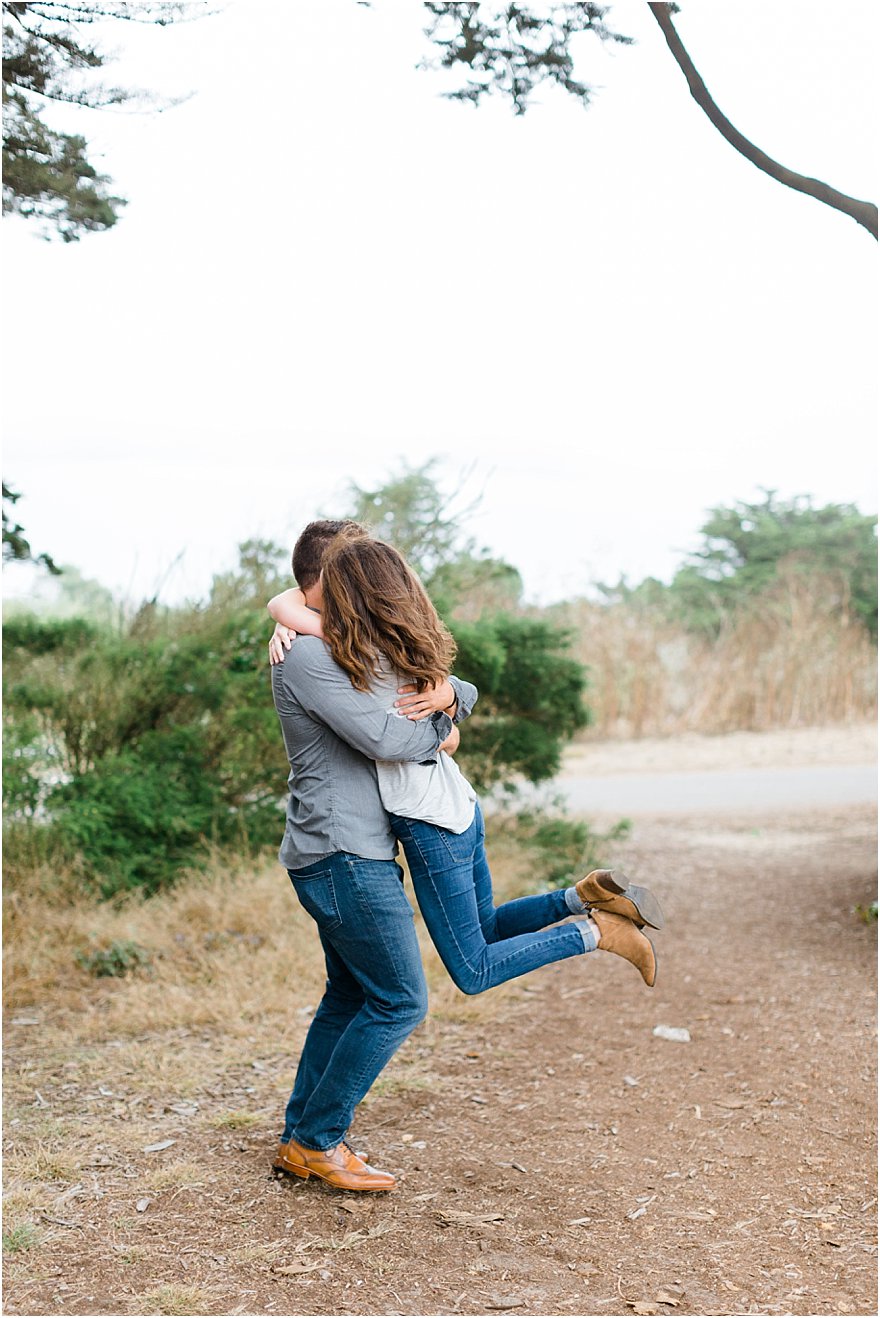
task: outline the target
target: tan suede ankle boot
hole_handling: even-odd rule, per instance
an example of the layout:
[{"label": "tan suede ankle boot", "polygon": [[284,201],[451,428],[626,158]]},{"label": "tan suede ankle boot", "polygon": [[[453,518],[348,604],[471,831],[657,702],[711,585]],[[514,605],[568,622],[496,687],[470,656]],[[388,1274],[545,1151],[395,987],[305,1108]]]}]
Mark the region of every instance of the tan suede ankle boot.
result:
[{"label": "tan suede ankle boot", "polygon": [[622,871],[606,870],[594,870],[574,885],[580,900],[591,909],[622,915],[636,923],[639,928],[648,925],[656,929],[662,928],[664,921],[658,901],[649,889],[629,883],[627,877]]},{"label": "tan suede ankle boot", "polygon": [[656,981],[657,961],[652,943],[639,929],[633,921],[623,916],[593,909],[590,914],[600,932],[599,950],[611,952],[632,963],[639,971],[647,987],[653,987]]}]

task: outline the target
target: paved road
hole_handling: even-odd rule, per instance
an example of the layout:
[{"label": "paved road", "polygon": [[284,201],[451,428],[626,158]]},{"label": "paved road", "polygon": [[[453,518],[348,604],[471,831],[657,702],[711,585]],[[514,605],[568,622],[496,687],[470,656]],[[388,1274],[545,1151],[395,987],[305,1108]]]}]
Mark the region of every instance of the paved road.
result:
[{"label": "paved road", "polygon": [[565,776],[552,785],[566,800],[571,810],[587,813],[652,814],[687,814],[696,812],[729,813],[870,803],[877,800],[877,768],[872,765],[859,765],[682,772],[640,775],[620,774],[601,777]]}]

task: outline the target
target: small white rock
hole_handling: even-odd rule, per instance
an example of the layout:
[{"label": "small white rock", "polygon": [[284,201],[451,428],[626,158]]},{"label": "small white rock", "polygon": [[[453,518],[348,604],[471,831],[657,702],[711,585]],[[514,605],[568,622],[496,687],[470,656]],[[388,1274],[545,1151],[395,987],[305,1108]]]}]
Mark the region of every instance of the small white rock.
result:
[{"label": "small white rock", "polygon": [[666,1040],[674,1042],[687,1043],[691,1041],[691,1037],[688,1030],[683,1027],[672,1027],[664,1025],[656,1025],[653,1030],[653,1035]]}]

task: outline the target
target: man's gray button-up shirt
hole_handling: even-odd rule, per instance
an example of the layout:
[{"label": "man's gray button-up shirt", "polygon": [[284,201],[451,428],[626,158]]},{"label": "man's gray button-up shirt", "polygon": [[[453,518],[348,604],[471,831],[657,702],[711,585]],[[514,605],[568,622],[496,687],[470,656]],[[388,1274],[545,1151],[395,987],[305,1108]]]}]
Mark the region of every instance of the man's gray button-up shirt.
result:
[{"label": "man's gray button-up shirt", "polygon": [[[281,663],[272,667],[272,688],[290,766],[286,828],[279,859],[286,868],[297,870],[340,851],[371,859],[394,859],[398,847],[379,796],[375,759],[422,762],[434,758],[453,725],[449,716],[440,712],[417,722],[388,711],[387,695],[356,691],[345,671],[335,663],[323,639],[299,635]],[[450,677],[458,702],[455,722],[469,715],[478,695],[474,685]]]}]

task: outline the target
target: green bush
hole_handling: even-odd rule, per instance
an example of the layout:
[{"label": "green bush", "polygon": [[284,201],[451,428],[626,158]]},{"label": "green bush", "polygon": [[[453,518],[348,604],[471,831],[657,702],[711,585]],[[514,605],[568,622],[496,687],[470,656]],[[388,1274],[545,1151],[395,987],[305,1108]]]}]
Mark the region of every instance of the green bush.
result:
[{"label": "green bush", "polygon": [[35,816],[45,792],[40,771],[45,765],[45,756],[40,745],[40,730],[37,718],[27,713],[16,719],[7,712],[4,717],[3,738],[3,802],[7,817],[18,820],[31,819]]},{"label": "green bush", "polygon": [[152,959],[147,949],[133,940],[115,940],[105,948],[95,950],[89,953],[81,952],[76,954],[76,962],[85,970],[96,977],[124,977],[135,969],[151,967]]},{"label": "green bush", "polygon": [[54,791],[49,798],[48,807],[56,817],[59,836],[85,858],[95,876],[95,883],[103,897],[136,886],[151,894],[169,882],[179,867],[192,860],[202,838],[210,836],[215,804],[215,790],[207,773],[196,729],[180,729],[169,735],[145,735],[134,750],[107,753],[97,765]]},{"label": "green bush", "polygon": [[628,836],[632,826],[629,820],[622,820],[605,832],[596,831],[586,820],[574,818],[566,814],[560,800],[549,803],[523,806],[491,814],[487,820],[490,854],[498,843],[526,857],[529,873],[523,892],[540,892],[572,884],[595,868],[614,868],[612,844]]},{"label": "green bush", "polygon": [[570,633],[543,620],[512,615],[503,615],[473,623],[450,623],[459,649],[454,671],[461,677],[477,684],[481,697],[468,724],[458,757],[463,770],[480,792],[520,776],[536,784],[549,779],[559,770],[563,746],[578,731],[588,725],[590,716],[582,701],[587,683],[585,668],[569,655]]},{"label": "green bush", "polygon": [[[13,867],[27,855],[53,848],[59,861],[79,857],[85,881],[104,897],[136,887],[150,894],[171,882],[181,867],[200,863],[208,841],[244,849],[277,843],[282,830],[286,762],[271,697],[266,649],[267,627],[263,610],[222,606],[211,609],[142,610],[124,635],[100,629],[17,618],[7,632],[5,678],[7,746],[4,798],[10,825],[7,835]],[[54,644],[59,634],[67,635],[67,644]],[[40,833],[41,848],[29,844]]]}]

